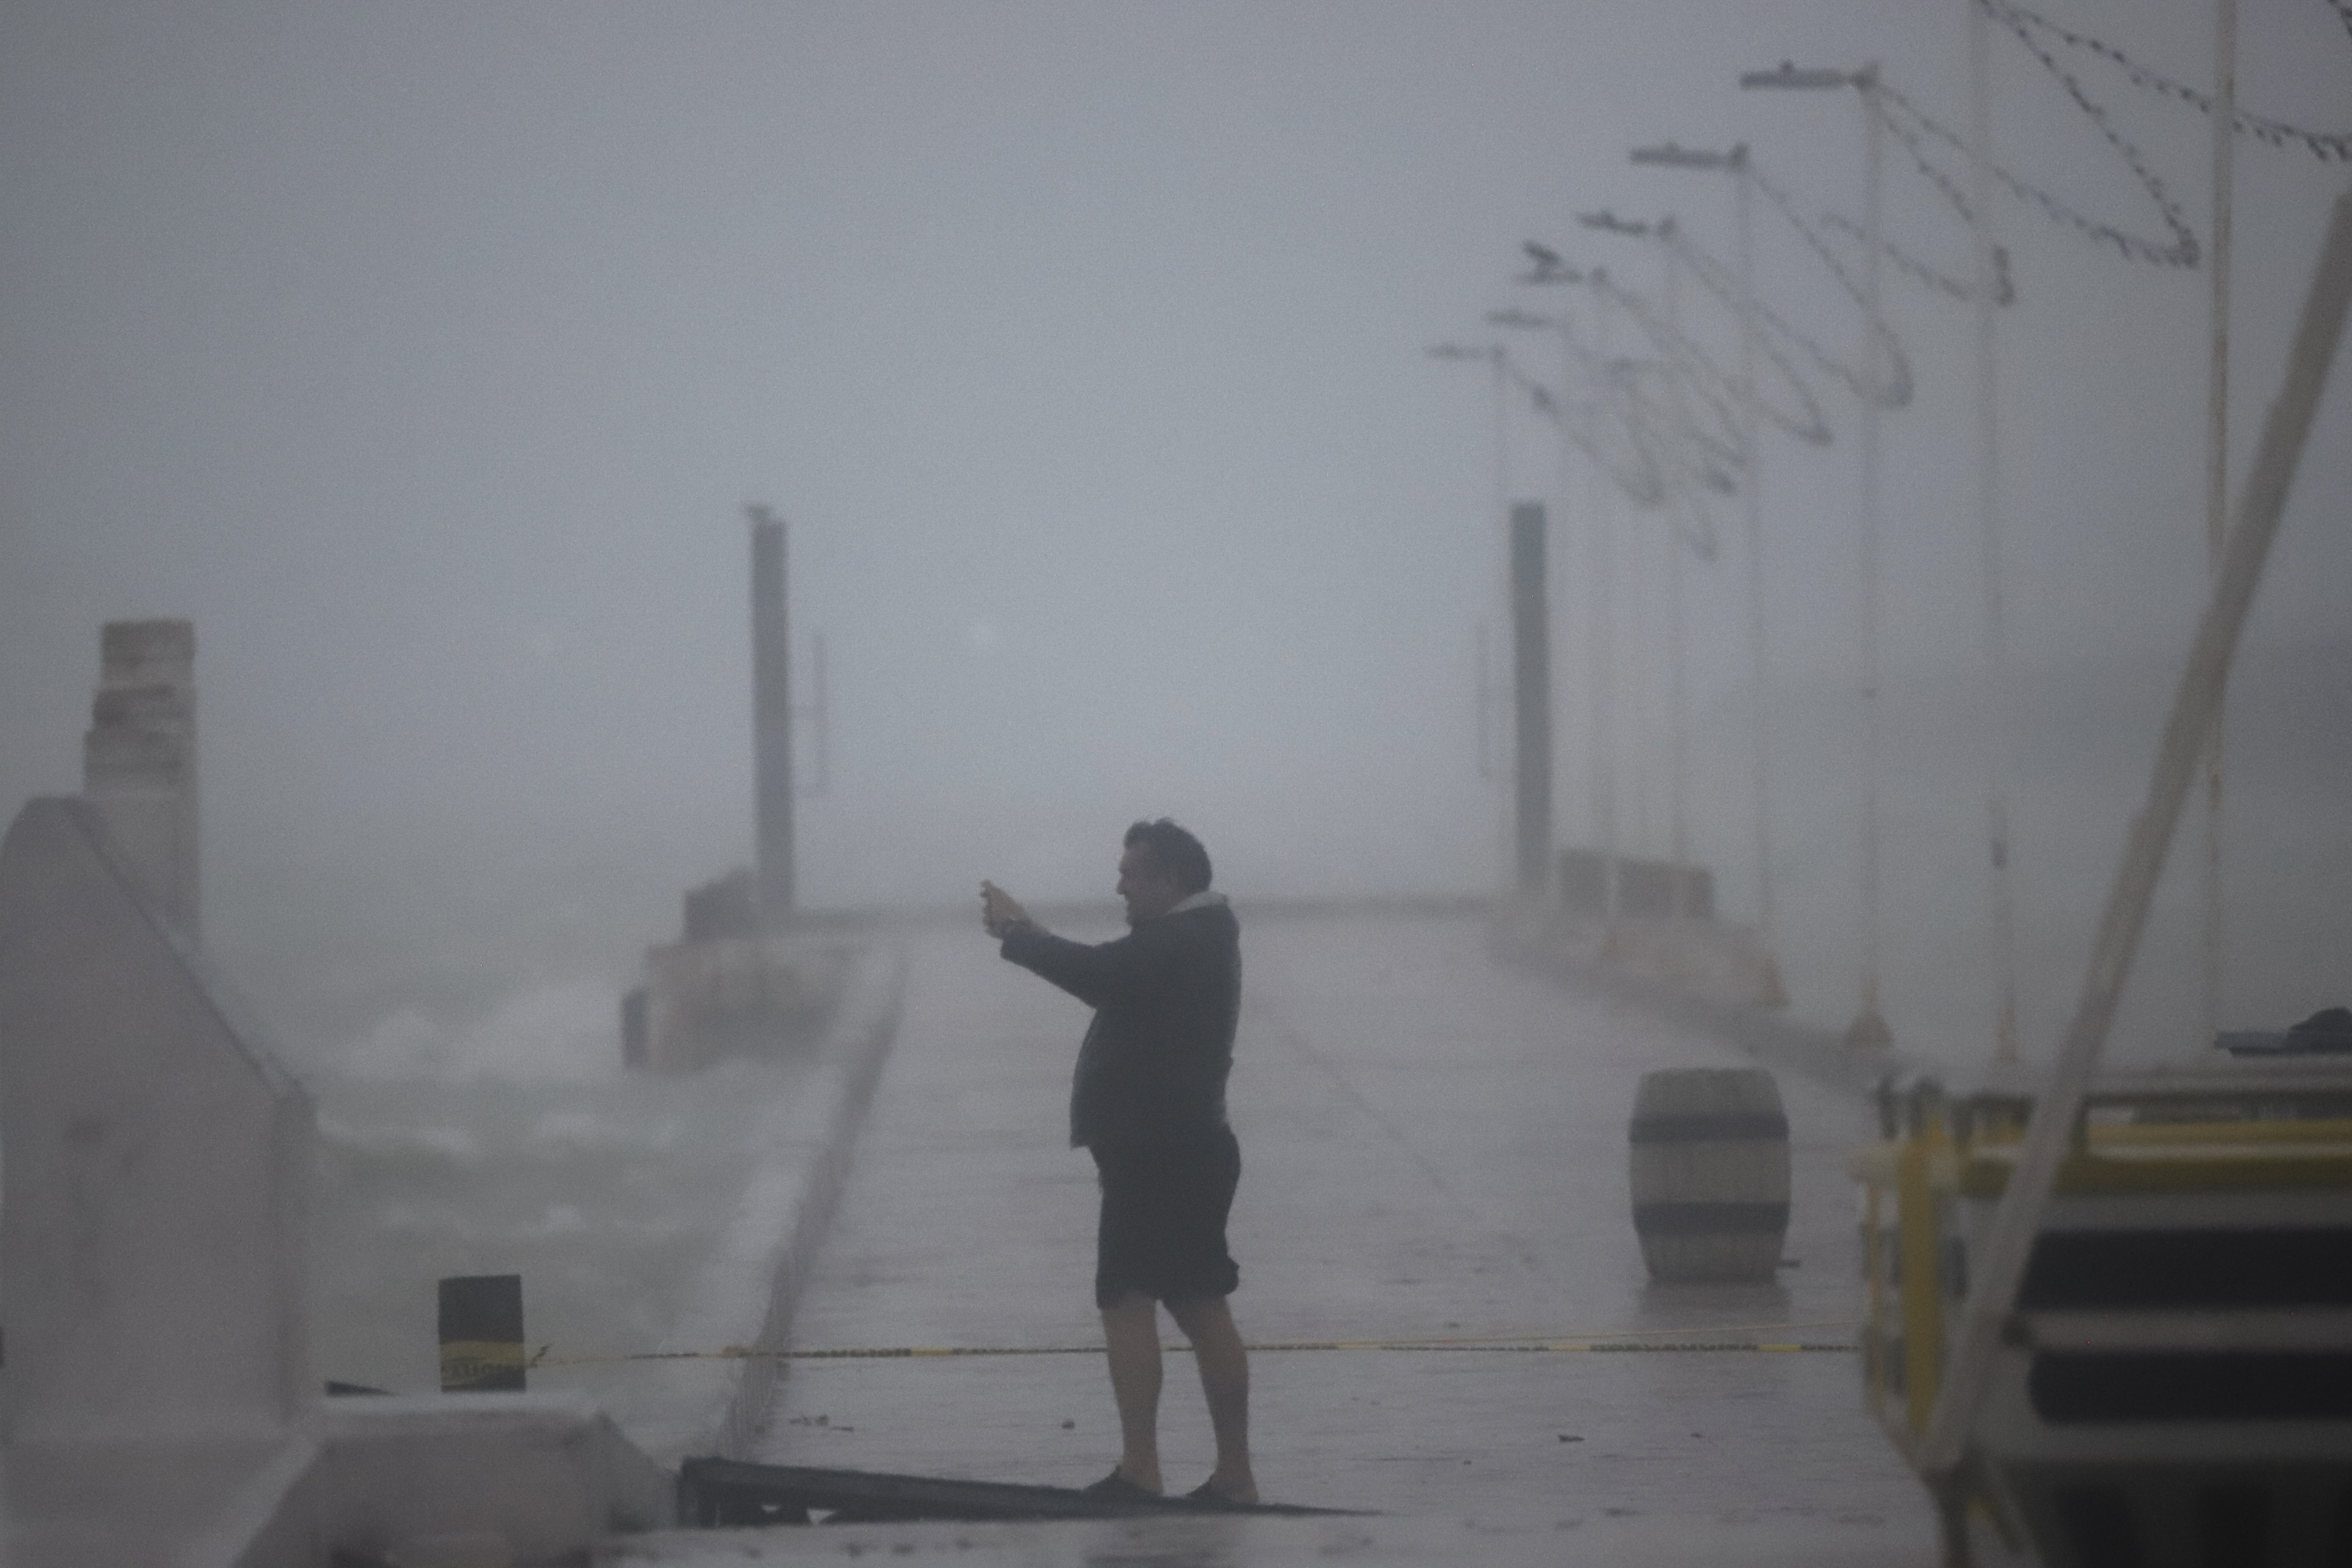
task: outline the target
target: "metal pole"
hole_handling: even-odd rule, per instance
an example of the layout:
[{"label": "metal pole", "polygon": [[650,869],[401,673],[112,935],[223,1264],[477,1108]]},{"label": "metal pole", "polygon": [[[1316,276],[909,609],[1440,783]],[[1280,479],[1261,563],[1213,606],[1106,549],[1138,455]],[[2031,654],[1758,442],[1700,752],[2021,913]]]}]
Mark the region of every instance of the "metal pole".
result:
[{"label": "metal pole", "polygon": [[[2218,574],[2225,542],[2227,521],[2229,328],[2233,219],[2236,24],[2236,0],[2216,0],[2215,83],[2211,130],[2212,190],[2206,513],[2209,568]],[[2220,1027],[2226,950],[2222,863],[2225,745],[2223,725],[2218,713],[2208,740],[2203,819],[2200,975],[2201,1043],[2210,1043]]]},{"label": "metal pole", "polygon": [[812,793],[820,795],[829,793],[830,763],[830,718],[825,643],[822,632],[813,635],[811,645],[814,699],[811,712],[814,721],[816,744],[815,785]]},{"label": "metal pole", "polygon": [[1755,747],[1753,762],[1753,847],[1756,864],[1759,939],[1769,959],[1773,951],[1774,918],[1771,826],[1773,741],[1764,521],[1760,490],[1761,468],[1756,379],[1758,363],[1750,169],[1746,146],[1737,149],[1734,174],[1742,322],[1740,342],[1742,390],[1740,434],[1743,456],[1743,529],[1746,549],[1748,627]]},{"label": "metal pole", "polygon": [[[1612,723],[1612,647],[1607,617],[1610,558],[1609,521],[1605,512],[1610,485],[1597,459],[1588,455],[1583,468],[1586,493],[1584,546],[1588,556],[1585,679],[1587,742],[1587,782],[1593,838],[1603,857],[1602,918],[1613,918],[1616,869],[1615,763]],[[1572,316],[1563,310],[1556,322],[1560,338],[1562,404],[1559,427],[1563,496],[1574,443],[1565,398],[1581,370],[1575,341]]]},{"label": "metal pole", "polygon": [[760,920],[763,925],[780,924],[794,906],[794,814],[785,526],[765,506],[747,507],[751,526],[756,872]]},{"label": "metal pole", "polygon": [[1490,780],[1493,775],[1489,703],[1489,624],[1482,619],[1475,626],[1475,695],[1474,710],[1479,779]]},{"label": "metal pole", "polygon": [[[1491,523],[1496,552],[1495,568],[1500,592],[1502,613],[1507,626],[1512,605],[1510,548],[1508,412],[1509,368],[1503,345],[1498,342],[1490,347],[1496,443],[1495,460],[1495,492]],[[1493,796],[1498,886],[1506,889],[1513,886],[1512,804],[1513,789],[1497,768]],[[1491,692],[1481,695],[1491,702]]]},{"label": "metal pole", "polygon": [[2228,675],[2352,301],[2352,192],[2336,198],[2315,276],[2298,321],[2284,383],[2268,415],[2212,593],[2200,623],[2164,731],[2144,803],[2135,816],[2064,1043],[2032,1112],[2022,1142],[1983,1245],[1971,1259],[1971,1281],[1951,1363],[1918,1451],[1919,1468],[1933,1481],[1952,1484],[1969,1447],[1969,1431],[1989,1388],[2042,1214],[2054,1186],[2141,936],[2163,865],[2219,708]]},{"label": "metal pole", "polygon": [[1987,688],[1988,816],[1992,955],[1996,980],[1995,1060],[2005,1065],[2020,1059],[2014,896],[2008,795],[2011,697],[2006,645],[1998,411],[1997,322],[2000,258],[1992,225],[1990,17],[1979,0],[1962,0],[1969,10],[1972,157],[1970,197],[1977,248],[1974,306],[1977,369],[1978,500],[1984,601],[1983,629]]},{"label": "metal pole", "polygon": [[[1576,447],[1570,426],[1570,399],[1576,368],[1570,315],[1564,305],[1551,323],[1561,343],[1562,371],[1554,416],[1558,443],[1556,451],[1554,546],[1549,554],[1548,595],[1554,607],[1555,631],[1552,640],[1559,659],[1581,664],[1575,657],[1576,629],[1572,587],[1575,578],[1573,552],[1577,546],[1572,520],[1578,515],[1573,497]],[[1554,668],[1555,712],[1567,709],[1555,739],[1555,761],[1563,752],[1573,753],[1580,737],[1586,753],[1591,751],[1589,710],[1577,704],[1589,701],[1589,694],[1580,694],[1572,670]],[[1578,843],[1590,842],[1598,832],[1597,813],[1588,795],[1584,823],[1565,832]],[[1549,872],[1549,885],[1557,889],[1557,851]]]},{"label": "metal pole", "polygon": [[1880,987],[1880,795],[1882,762],[1880,637],[1881,596],[1880,386],[1882,382],[1881,213],[1882,124],[1876,97],[1879,67],[1872,61],[1855,78],[1864,121],[1865,174],[1864,238],[1866,250],[1864,295],[1864,393],[1861,433],[1860,546],[1863,601],[1860,640],[1863,731],[1861,840],[1861,996],[1844,1039],[1849,1047],[1882,1047],[1891,1043],[1891,1032],[1882,1013]]},{"label": "metal pole", "polygon": [[[1500,342],[1475,346],[1448,342],[1431,346],[1426,352],[1431,358],[1456,361],[1483,360],[1489,367],[1495,434],[1494,468],[1495,541],[1494,569],[1506,613],[1509,603],[1507,519],[1504,514],[1508,483],[1507,402],[1509,367]],[[1508,790],[1499,784],[1492,755],[1493,717],[1488,654],[1491,620],[1482,616],[1475,624],[1476,670],[1473,702],[1479,778],[1490,782],[1498,884],[1504,889],[1510,885],[1510,827],[1507,812]]]},{"label": "metal pole", "polygon": [[[1654,709],[1652,700],[1651,636],[1656,622],[1648,612],[1652,583],[1641,548],[1644,534],[1634,533],[1622,563],[1612,562],[1612,646],[1622,657],[1625,701],[1622,711],[1624,773],[1631,796],[1630,838],[1639,851],[1655,853],[1651,815],[1656,794],[1653,775],[1655,760]],[[1633,419],[1631,374],[1625,367],[1611,365],[1605,372],[1611,402]],[[1596,337],[1606,337],[1607,306],[1596,314]],[[1622,582],[1614,577],[1613,568],[1620,563],[1624,569]]]},{"label": "metal pole", "polygon": [[1531,501],[1513,507],[1510,519],[1516,759],[1517,890],[1525,898],[1540,898],[1549,887],[1552,855],[1552,750],[1545,523],[1545,508]]},{"label": "metal pole", "polygon": [[[1598,460],[1589,464],[1592,606],[1587,623],[1591,641],[1593,752],[1595,773],[1594,795],[1603,867],[1601,911],[1604,922],[1612,922],[1616,917],[1622,850],[1617,808],[1619,772],[1616,752],[1616,698],[1614,612],[1615,579],[1615,509],[1612,483]],[[1605,331],[1605,309],[1596,309],[1593,317],[1597,356]]]},{"label": "metal pole", "polygon": [[[1690,852],[1689,838],[1689,760],[1688,662],[1684,542],[1671,521],[1662,532],[1667,554],[1670,732],[1669,742],[1670,786],[1669,844],[1673,879],[1668,912],[1678,917],[1687,912]],[[1664,310],[1670,333],[1679,333],[1679,268],[1672,245],[1664,247]],[[1679,388],[1669,384],[1679,412],[1681,401]],[[1686,496],[1675,510],[1687,511]],[[1666,374],[1673,377],[1679,373],[1670,365]]]}]

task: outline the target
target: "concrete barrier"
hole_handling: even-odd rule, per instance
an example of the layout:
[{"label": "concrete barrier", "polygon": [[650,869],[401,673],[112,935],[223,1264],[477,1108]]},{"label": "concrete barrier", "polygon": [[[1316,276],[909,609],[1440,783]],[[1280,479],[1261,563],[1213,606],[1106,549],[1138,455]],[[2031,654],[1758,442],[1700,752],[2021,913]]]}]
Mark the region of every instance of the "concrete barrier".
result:
[{"label": "concrete barrier", "polygon": [[644,1531],[674,1523],[673,1477],[628,1443],[592,1400],[572,1394],[473,1394],[361,1397],[336,1401],[309,1420],[242,1488],[226,1494],[210,1521],[173,1560],[175,1568],[314,1568],[324,1563],[587,1563],[591,1547],[617,1531]]},{"label": "concrete barrier", "polygon": [[[1913,1070],[1917,1064],[1899,1050],[1852,1048],[1837,1032],[1788,1016],[1776,969],[1743,927],[1717,925],[1708,941],[1695,947],[1658,922],[1620,921],[1613,928],[1568,916],[1538,902],[1507,900],[1490,905],[1490,951],[1505,961],[1549,973],[1565,984],[1615,998],[1690,1028],[1712,1035],[1759,1059],[1843,1090],[1867,1095],[1885,1076]],[[1670,938],[1662,945],[1679,959],[1660,961],[1653,951],[1661,933]]]},{"label": "concrete barrier", "polygon": [[[1493,942],[1496,950],[1518,961],[1611,976],[1720,1008],[1773,1010],[1788,1004],[1775,961],[1751,928],[1700,914],[1675,915],[1622,910],[1612,921],[1568,905],[1515,899],[1498,903],[1492,910]],[[1646,900],[1668,897],[1666,891],[1653,887],[1643,895]]]},{"label": "concrete barrier", "polygon": [[578,1396],[516,1394],[320,1400],[309,1350],[304,1238],[316,1133],[312,1107],[250,1021],[89,801],[45,798],[27,805],[0,844],[0,1157],[5,1157],[5,1439],[0,1447],[1,1559],[16,1568],[310,1568],[343,1554],[363,1560],[578,1561],[614,1530],[651,1529],[670,1520],[669,1478]]},{"label": "concrete barrier", "polygon": [[312,1403],[305,1316],[304,1203],[316,1139],[312,1105],[264,1045],[237,1003],[88,801],[53,798],[28,803],[0,843],[0,1150],[5,1152],[5,1218],[0,1218],[0,1316],[7,1333],[5,1410],[9,1556],[18,1563],[97,1552],[98,1559],[134,1563],[179,1538],[243,1473],[262,1461]]}]

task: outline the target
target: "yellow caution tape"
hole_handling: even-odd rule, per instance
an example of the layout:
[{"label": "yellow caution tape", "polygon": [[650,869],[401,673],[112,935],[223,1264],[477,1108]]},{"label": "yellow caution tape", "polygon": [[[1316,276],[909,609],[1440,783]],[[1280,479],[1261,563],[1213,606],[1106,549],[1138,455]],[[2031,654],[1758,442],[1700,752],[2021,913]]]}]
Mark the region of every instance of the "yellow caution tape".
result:
[{"label": "yellow caution tape", "polygon": [[[1381,1351],[1411,1353],[1465,1352],[1503,1353],[1641,1352],[1680,1353],[1849,1353],[1859,1350],[1855,1343],[1841,1341],[1660,1338],[1674,1335],[1751,1333],[1773,1329],[1847,1328],[1843,1322],[1742,1325],[1711,1328],[1626,1330],[1581,1334],[1523,1334],[1258,1342],[1246,1346],[1249,1351],[1268,1353]],[[530,1363],[534,1366],[579,1366],[628,1362],[717,1359],[803,1361],[1097,1355],[1104,1352],[1101,1344],[1041,1346],[916,1346],[761,1350],[731,1345],[717,1351],[679,1350],[604,1356],[552,1356],[543,1349]],[[1162,1346],[1171,1352],[1189,1348],[1180,1342]]]},{"label": "yellow caution tape", "polygon": [[519,1342],[451,1341],[440,1344],[441,1385],[445,1388],[456,1388],[523,1372],[527,1363],[524,1345]]}]

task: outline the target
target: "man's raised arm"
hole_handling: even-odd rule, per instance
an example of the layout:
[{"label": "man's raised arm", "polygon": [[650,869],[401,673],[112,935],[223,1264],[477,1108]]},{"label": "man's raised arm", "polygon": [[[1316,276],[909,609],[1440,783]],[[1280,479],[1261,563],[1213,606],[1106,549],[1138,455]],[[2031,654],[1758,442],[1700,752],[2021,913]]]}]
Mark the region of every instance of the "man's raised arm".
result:
[{"label": "man's raised arm", "polygon": [[1038,974],[1090,1006],[1100,1008],[1130,986],[1139,971],[1141,959],[1132,934],[1094,946],[1055,935],[1039,925],[1016,900],[992,882],[982,881],[983,927],[1001,941],[1003,957]]}]

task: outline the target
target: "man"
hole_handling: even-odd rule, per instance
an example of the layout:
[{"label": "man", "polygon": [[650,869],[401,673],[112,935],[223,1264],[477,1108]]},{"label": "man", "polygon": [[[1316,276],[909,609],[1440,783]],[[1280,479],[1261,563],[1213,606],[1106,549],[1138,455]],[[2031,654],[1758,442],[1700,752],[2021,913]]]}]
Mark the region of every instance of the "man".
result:
[{"label": "man", "polygon": [[1223,1233],[1239,1172],[1239,1153],[1223,1106],[1241,994],[1237,922],[1223,894],[1213,892],[1210,857],[1193,835],[1167,819],[1135,823],[1125,835],[1117,889],[1126,905],[1129,934],[1090,947],[1047,932],[1003,889],[982,882],[983,923],[1007,960],[1029,969],[1097,1009],[1077,1058],[1071,1103],[1071,1144],[1090,1150],[1102,1188],[1096,1286],[1123,1441],[1119,1464],[1087,1490],[1114,1495],[1161,1494],[1156,1422],[1161,1372],[1157,1306],[1163,1301],[1193,1348],[1216,1438],[1215,1469],[1189,1497],[1206,1503],[1255,1504],[1258,1496],[1247,1448],[1247,1356],[1225,1300],[1239,1280]]}]

